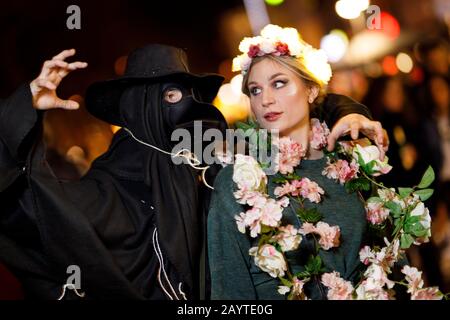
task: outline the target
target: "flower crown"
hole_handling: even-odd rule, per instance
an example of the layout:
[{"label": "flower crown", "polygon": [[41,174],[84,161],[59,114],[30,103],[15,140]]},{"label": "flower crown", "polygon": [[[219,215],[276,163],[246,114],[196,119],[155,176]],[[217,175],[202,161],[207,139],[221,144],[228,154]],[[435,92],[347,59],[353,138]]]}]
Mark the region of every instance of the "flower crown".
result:
[{"label": "flower crown", "polygon": [[260,36],[250,37],[245,37],[240,43],[239,50],[243,53],[233,59],[232,72],[241,71],[244,76],[247,73],[253,58],[266,55],[281,56],[291,56],[299,59],[309,74],[316,80],[325,86],[329,81],[332,74],[331,68],[327,60],[327,56],[323,50],[314,48],[302,40],[296,29],[292,28],[281,28],[280,26],[269,24],[261,30]]}]

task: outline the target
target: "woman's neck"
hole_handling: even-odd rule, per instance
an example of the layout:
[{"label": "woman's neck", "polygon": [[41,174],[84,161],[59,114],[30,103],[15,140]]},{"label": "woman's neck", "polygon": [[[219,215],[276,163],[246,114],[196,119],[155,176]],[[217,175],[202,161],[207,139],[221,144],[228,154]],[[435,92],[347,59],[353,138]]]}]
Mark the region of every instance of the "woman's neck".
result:
[{"label": "woman's neck", "polygon": [[293,140],[299,143],[302,147],[306,149],[306,153],[305,158],[310,160],[314,160],[322,158],[324,156],[323,151],[311,148],[310,139],[311,131],[309,118],[306,119],[306,121],[302,121],[300,124],[293,128],[287,130],[283,132],[281,132],[281,136],[289,136]]}]

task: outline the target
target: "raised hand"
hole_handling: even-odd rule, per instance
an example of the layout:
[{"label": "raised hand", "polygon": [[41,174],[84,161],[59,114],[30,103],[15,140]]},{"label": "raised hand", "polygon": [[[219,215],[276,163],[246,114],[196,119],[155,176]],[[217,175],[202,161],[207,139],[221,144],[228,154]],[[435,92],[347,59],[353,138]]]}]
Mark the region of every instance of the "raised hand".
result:
[{"label": "raised hand", "polygon": [[60,99],[57,95],[56,90],[63,78],[67,76],[71,72],[78,69],[82,69],[87,67],[87,63],[78,61],[69,63],[64,60],[76,54],[75,48],[69,50],[65,50],[55,56],[50,60],[44,62],[40,75],[30,83],[31,92],[33,97],[33,108],[41,110],[45,110],[57,108],[74,110],[79,108],[79,105],[76,101]]},{"label": "raised hand", "polygon": [[358,139],[360,132],[371,140],[375,142],[380,152],[381,161],[382,159],[383,161],[385,153],[388,149],[389,143],[389,139],[386,131],[382,127],[380,122],[370,120],[364,116],[359,114],[350,114],[340,119],[339,120],[332,129],[328,139],[328,150],[332,151],[338,138],[347,134],[350,133],[352,139],[354,140]]}]

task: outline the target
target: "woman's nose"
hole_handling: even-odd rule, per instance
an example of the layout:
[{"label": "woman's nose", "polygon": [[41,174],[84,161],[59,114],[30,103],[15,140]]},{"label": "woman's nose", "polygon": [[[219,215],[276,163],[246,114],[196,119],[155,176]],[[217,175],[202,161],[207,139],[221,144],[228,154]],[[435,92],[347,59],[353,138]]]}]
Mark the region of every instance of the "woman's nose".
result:
[{"label": "woman's nose", "polygon": [[268,90],[263,90],[262,95],[262,106],[264,107],[268,107],[274,103],[275,101],[274,97],[270,89]]}]

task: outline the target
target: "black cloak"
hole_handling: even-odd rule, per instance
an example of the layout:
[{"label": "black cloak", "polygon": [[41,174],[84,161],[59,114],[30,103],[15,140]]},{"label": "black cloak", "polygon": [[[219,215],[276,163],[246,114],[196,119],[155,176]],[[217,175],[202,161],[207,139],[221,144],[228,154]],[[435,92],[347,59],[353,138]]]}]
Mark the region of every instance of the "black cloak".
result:
[{"label": "black cloak", "polygon": [[[197,173],[187,165],[173,165],[169,156],[137,143],[122,129],[115,135],[108,151],[94,162],[90,170],[81,180],[66,182],[58,180],[45,160],[45,146],[41,143],[42,113],[31,107],[32,96],[28,85],[24,85],[6,100],[0,102],[0,259],[20,280],[27,298],[42,299],[58,299],[69,276],[66,269],[73,264],[81,270],[81,290],[87,299],[198,299],[200,288],[200,262],[205,216],[209,197],[200,186]],[[163,125],[160,104],[159,86],[142,84],[129,89],[123,94],[121,103],[130,107],[122,111],[122,117],[136,137],[166,150],[172,149]],[[347,114],[355,112],[371,117],[365,107],[346,97],[330,94],[317,112],[331,127],[337,119]],[[65,299],[78,298],[74,290],[67,290]]]}]

